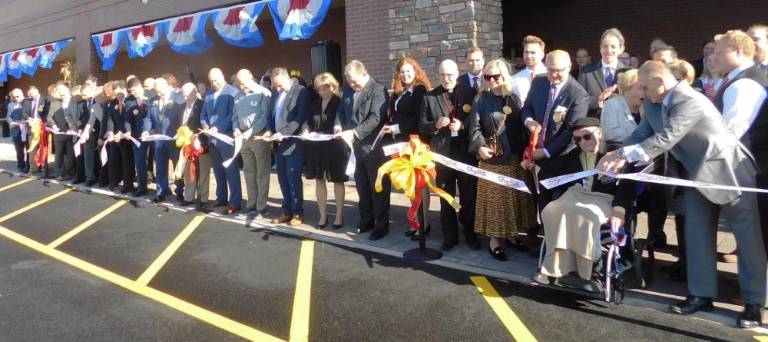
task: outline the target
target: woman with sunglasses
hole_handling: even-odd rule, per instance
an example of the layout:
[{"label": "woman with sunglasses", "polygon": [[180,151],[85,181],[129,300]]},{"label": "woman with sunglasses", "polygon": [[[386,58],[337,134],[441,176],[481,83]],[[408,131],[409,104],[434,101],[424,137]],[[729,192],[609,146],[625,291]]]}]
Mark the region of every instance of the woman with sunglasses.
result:
[{"label": "woman with sunglasses", "polygon": [[[599,175],[595,175],[551,189],[553,199],[542,211],[542,220],[546,242],[546,250],[541,269],[531,277],[537,283],[550,284],[548,277],[560,278],[574,271],[579,277],[567,277],[558,280],[563,284],[590,291],[597,291],[597,287],[591,281],[593,261],[600,257],[600,244],[599,237],[601,225],[612,212],[616,183],[615,179]],[[601,139],[600,120],[592,117],[585,117],[577,120],[572,127],[573,131],[573,141],[578,147],[560,158],[539,160],[539,166],[560,170],[562,175],[594,169],[597,162],[603,155]]]},{"label": "woman with sunglasses", "polygon": [[[520,100],[513,92],[513,83],[507,63],[500,58],[487,63],[483,71],[484,81],[481,93],[477,96],[471,113],[466,123],[469,140],[469,152],[478,156],[479,168],[523,180],[530,180],[531,176],[520,164],[523,151],[527,143],[527,129],[522,125]],[[475,232],[490,237],[489,252],[496,260],[507,261],[503,246],[504,240],[515,240],[518,233],[537,223],[535,203],[531,195],[509,189],[500,185],[479,179],[477,189]]]},{"label": "woman with sunglasses", "polygon": [[[377,144],[384,145],[391,144],[393,140],[397,142],[404,142],[409,140],[409,136],[413,134],[419,134],[418,121],[422,108],[425,93],[431,89],[431,84],[426,74],[415,59],[406,56],[399,61],[396,67],[392,82],[393,93],[390,99],[388,111],[389,115],[388,122],[382,129],[383,134],[391,134],[391,138],[385,138]],[[405,236],[410,236],[412,240],[418,240],[418,230],[410,229],[405,232]],[[429,233],[431,227],[427,222],[425,232]],[[427,208],[429,205],[429,197],[425,198]]]}]

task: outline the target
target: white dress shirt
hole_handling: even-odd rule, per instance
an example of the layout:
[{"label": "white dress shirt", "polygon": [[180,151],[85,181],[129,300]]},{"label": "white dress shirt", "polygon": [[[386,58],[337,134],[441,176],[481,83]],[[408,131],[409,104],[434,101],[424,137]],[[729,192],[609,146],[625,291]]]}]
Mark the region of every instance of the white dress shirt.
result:
[{"label": "white dress shirt", "polygon": [[512,76],[513,86],[513,93],[519,97],[522,103],[524,103],[531,86],[532,79],[531,75],[546,74],[547,70],[543,64],[538,64],[533,70],[526,68],[518,72]]},{"label": "white dress shirt", "polygon": [[[763,103],[767,95],[765,88],[753,80],[744,78],[734,82],[727,88],[723,94],[723,111],[722,113],[727,125],[736,136],[737,138],[741,138],[749,129],[756,118]],[[728,75],[728,79],[733,79],[745,70],[755,65],[750,62],[731,71]]]}]

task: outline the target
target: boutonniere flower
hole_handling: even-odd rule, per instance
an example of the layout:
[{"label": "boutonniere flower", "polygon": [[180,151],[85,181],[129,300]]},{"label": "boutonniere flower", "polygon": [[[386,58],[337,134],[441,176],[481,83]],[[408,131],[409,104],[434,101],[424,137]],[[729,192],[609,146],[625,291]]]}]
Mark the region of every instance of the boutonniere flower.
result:
[{"label": "boutonniere flower", "polygon": [[553,121],[557,124],[562,124],[565,118],[568,109],[567,108],[562,106],[558,106],[554,111],[553,116]]}]

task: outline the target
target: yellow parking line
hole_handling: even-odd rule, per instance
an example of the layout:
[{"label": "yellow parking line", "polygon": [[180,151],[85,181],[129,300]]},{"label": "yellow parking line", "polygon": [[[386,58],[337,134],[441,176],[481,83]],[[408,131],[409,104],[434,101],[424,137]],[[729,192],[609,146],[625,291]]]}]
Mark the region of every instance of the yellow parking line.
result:
[{"label": "yellow parking line", "polygon": [[46,203],[61,196],[74,190],[69,188],[49,196],[43,199],[36,202],[30,204],[24,207],[6,215],[0,218],[0,223],[8,220],[23,213],[36,207]]},{"label": "yellow parking line", "polygon": [[311,288],[313,265],[314,241],[310,240],[304,240],[301,244],[295,294],[294,298],[289,341],[308,341],[310,312]]},{"label": "yellow parking line", "polygon": [[8,190],[22,184],[29,182],[33,180],[32,178],[27,178],[17,182],[7,185],[1,188],[0,187],[0,192],[7,190]]},{"label": "yellow parking line", "polygon": [[76,235],[80,233],[100,220],[110,214],[116,210],[120,207],[129,202],[126,200],[121,200],[119,201],[98,214],[92,217],[57,239],[49,244],[48,243],[48,247],[52,248],[56,248]]},{"label": "yellow parking line", "polygon": [[143,285],[107,270],[55,249],[49,247],[10,230],[4,227],[0,227],[0,235],[45,255],[126,289],[133,292],[163,304],[169,307],[248,340],[269,341],[283,341],[280,339],[250,327],[168,294]]},{"label": "yellow parking line", "polygon": [[194,231],[198,227],[205,217],[204,215],[199,215],[194,218],[160,255],[145,271],[137,280],[136,282],[142,285],[148,285],[151,280],[159,271],[179,248],[184,242]]},{"label": "yellow parking line", "polygon": [[531,333],[503,299],[489,282],[485,276],[472,276],[470,278],[482,295],[511,334],[515,340],[519,342],[526,341],[537,341]]}]

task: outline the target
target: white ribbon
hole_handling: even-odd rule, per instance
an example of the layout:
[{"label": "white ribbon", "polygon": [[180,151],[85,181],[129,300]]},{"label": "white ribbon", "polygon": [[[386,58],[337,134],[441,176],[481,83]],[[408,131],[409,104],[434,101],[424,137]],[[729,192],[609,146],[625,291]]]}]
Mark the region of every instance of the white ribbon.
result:
[{"label": "white ribbon", "polygon": [[151,134],[140,139],[145,142],[160,141],[165,141],[174,140],[174,138],[163,134]]},{"label": "white ribbon", "polygon": [[132,141],[134,145],[138,148],[141,146],[141,143],[136,139],[131,136],[125,136],[123,137],[127,138]]},{"label": "white ribbon", "polygon": [[79,136],[77,133],[72,131],[62,132],[58,130],[54,130],[54,129],[50,127],[46,127],[45,130],[55,135],[66,135]]},{"label": "white ribbon", "polygon": [[79,157],[81,153],[81,142],[78,140],[73,146],[74,154],[75,158]]},{"label": "white ribbon", "polygon": [[100,150],[100,158],[102,165],[102,167],[106,165],[108,161],[107,144],[109,143],[105,141]]},{"label": "white ribbon", "polygon": [[222,142],[231,146],[234,146],[234,139],[218,132],[213,132],[209,130],[203,130],[203,133],[216,139],[222,141]]}]

